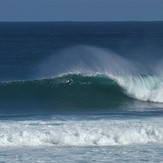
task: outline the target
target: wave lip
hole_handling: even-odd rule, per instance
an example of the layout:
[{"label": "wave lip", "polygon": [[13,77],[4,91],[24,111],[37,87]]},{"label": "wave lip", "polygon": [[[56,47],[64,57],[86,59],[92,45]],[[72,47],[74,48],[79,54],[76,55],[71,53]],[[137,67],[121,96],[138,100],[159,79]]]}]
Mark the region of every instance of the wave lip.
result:
[{"label": "wave lip", "polygon": [[97,120],[68,120],[64,121],[60,120],[42,121],[33,121],[5,122],[1,122],[0,125],[1,132],[0,135],[0,146],[40,146],[44,145],[57,146],[107,146],[122,145],[143,144],[152,143],[163,144],[163,126],[162,119],[149,118],[148,120],[136,120],[132,119],[128,120],[109,120],[105,119]]},{"label": "wave lip", "polygon": [[119,85],[120,86],[126,91],[127,95],[133,98],[144,101],[157,102],[163,103],[163,80],[160,76],[152,75],[144,74],[146,75],[138,75],[120,76],[112,76],[111,74],[111,78],[116,81]]}]

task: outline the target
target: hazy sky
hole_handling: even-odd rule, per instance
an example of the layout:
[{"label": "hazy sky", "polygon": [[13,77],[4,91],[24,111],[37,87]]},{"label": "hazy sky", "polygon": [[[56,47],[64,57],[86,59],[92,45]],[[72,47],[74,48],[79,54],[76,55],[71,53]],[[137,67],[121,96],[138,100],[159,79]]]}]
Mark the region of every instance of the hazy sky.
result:
[{"label": "hazy sky", "polygon": [[0,21],[117,21],[138,20],[144,21],[163,20],[163,0],[0,0]]}]

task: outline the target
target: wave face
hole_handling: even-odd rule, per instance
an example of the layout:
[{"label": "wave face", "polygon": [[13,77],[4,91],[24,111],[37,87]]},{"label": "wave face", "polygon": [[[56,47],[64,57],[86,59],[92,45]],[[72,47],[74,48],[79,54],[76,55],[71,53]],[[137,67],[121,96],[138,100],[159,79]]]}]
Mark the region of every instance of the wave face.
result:
[{"label": "wave face", "polygon": [[[89,75],[74,74],[70,74],[59,77],[46,79],[24,81],[4,82],[0,84],[0,93],[1,105],[7,109],[4,111],[11,111],[11,109],[16,108],[18,112],[22,111],[22,108],[28,108],[27,111],[33,111],[34,107],[37,112],[37,107],[40,111],[50,111],[59,112],[84,111],[89,111],[88,108],[93,108],[109,108],[128,107],[136,105],[142,104],[140,100],[145,101],[158,102],[162,102],[162,96],[160,88],[161,79],[155,76],[148,75],[124,77],[108,76],[97,75],[93,76]],[[9,105],[12,104],[12,106]]]},{"label": "wave face", "polygon": [[115,81],[108,78],[107,77],[97,76],[70,75],[69,75],[50,79],[45,79],[26,81],[19,81],[3,83],[0,84],[0,95],[1,103],[11,103],[16,106],[20,106],[24,104],[30,107],[31,104],[37,108],[37,106],[43,108],[72,108],[76,109],[76,107],[84,109],[89,108],[97,107],[95,108],[104,107],[115,106],[123,104],[123,101],[130,100],[125,94],[122,89]]},{"label": "wave face", "polygon": [[0,122],[0,131],[1,129],[0,138],[1,136],[0,142],[0,146],[39,146],[43,145],[62,146],[107,146],[120,145],[143,144],[151,143],[154,144],[163,144],[163,127],[162,118],[149,118],[139,119],[125,119],[120,120],[116,119],[110,119],[106,118],[98,120],[94,119],[89,120],[85,119],[61,119],[43,120],[14,121],[4,121]]}]

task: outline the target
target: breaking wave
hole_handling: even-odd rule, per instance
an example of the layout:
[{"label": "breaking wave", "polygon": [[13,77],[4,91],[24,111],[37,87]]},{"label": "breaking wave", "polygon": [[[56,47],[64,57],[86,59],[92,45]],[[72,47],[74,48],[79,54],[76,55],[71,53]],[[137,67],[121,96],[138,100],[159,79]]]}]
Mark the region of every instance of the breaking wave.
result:
[{"label": "breaking wave", "polygon": [[67,112],[88,110],[88,108],[100,109],[105,108],[111,109],[116,108],[124,108],[129,107],[134,108],[136,104],[138,107],[143,106],[150,102],[161,103],[163,102],[163,77],[162,77],[159,64],[153,67],[152,71],[148,66],[150,65],[145,65],[145,68],[137,63],[131,61],[109,51],[97,48],[84,46],[79,46],[77,47],[64,50],[57,55],[51,57],[43,62],[39,67],[39,72],[35,75],[34,80],[15,81],[3,82],[0,83],[0,106],[1,110],[10,111],[15,108],[21,112],[22,107],[26,111],[36,109],[36,112],[44,110],[45,112],[49,110],[57,112]]},{"label": "breaking wave", "polygon": [[65,108],[66,109],[71,108],[78,109],[82,108],[82,110],[89,108],[104,108],[133,105],[135,100],[155,102],[163,102],[162,80],[158,77],[149,75],[129,76],[118,76],[120,77],[112,76],[108,76],[96,75],[96,76],[76,74],[70,74],[59,77],[46,79],[23,81],[5,82],[0,84],[0,93],[1,105],[7,106],[6,105],[11,103],[13,107],[22,108],[22,105],[30,108],[32,104],[35,108],[51,108],[55,108],[54,110],[61,108]]}]

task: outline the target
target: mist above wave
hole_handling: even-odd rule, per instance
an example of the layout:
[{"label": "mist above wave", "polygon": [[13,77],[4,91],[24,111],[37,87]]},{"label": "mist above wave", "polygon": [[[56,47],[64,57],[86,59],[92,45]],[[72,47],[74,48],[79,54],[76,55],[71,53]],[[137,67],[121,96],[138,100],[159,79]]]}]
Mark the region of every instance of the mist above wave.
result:
[{"label": "mist above wave", "polygon": [[53,55],[49,58],[45,60],[40,64],[39,69],[38,76],[44,77],[59,76],[67,74],[78,74],[76,73],[85,74],[95,75],[98,74],[115,74],[119,75],[135,73],[138,71],[135,65],[127,59],[124,58],[107,49],[104,49],[87,46],[75,46],[77,47],[68,48],[63,50],[58,53]]},{"label": "mist above wave", "polygon": [[163,78],[161,70],[162,64],[161,60],[157,62],[145,64],[144,65],[134,61],[132,61],[113,52],[109,50],[95,47],[85,46],[75,46],[77,47],[68,48],[63,50],[57,54],[53,55],[49,58],[47,60],[43,61],[39,68],[38,76],[47,78],[50,77],[56,77],[71,74],[80,74],[90,76],[103,75],[113,80],[119,84],[122,88],[126,90],[126,94],[131,97],[141,100],[146,101],[159,102],[163,102]]}]

